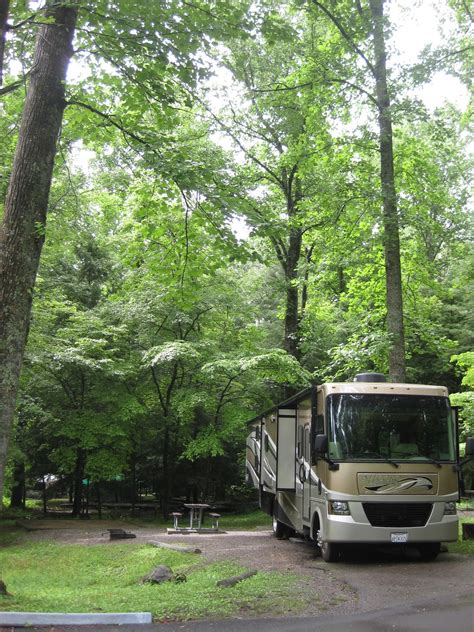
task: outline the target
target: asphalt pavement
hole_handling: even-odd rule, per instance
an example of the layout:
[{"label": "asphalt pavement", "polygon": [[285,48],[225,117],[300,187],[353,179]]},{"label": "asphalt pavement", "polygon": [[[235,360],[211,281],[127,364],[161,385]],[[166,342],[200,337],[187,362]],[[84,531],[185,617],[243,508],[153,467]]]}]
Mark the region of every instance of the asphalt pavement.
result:
[{"label": "asphalt pavement", "polygon": [[[310,617],[239,619],[187,622],[173,622],[141,625],[28,627],[28,632],[84,632],[89,629],[98,632],[250,632],[254,631],[263,632],[447,632],[474,632],[474,596],[469,593],[465,594],[447,596],[441,599],[422,601],[374,611],[342,616],[333,616],[329,615]],[[1,632],[19,632],[20,628],[2,627]]]}]

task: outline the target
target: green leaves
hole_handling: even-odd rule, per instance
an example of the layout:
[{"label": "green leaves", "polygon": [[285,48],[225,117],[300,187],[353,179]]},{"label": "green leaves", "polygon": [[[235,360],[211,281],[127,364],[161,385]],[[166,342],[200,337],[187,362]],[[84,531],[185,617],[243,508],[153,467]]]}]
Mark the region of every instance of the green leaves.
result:
[{"label": "green leaves", "polygon": [[251,372],[260,379],[273,381],[279,383],[307,386],[310,380],[310,374],[304,370],[294,357],[281,349],[273,349],[264,354],[222,359],[206,364],[202,368],[203,375],[212,379],[225,378],[235,379]]},{"label": "green leaves", "polygon": [[180,340],[176,340],[147,350],[143,355],[143,361],[145,365],[159,368],[164,367],[168,367],[179,362],[182,364],[189,363],[193,363],[201,358],[201,354],[194,343],[191,343]]},{"label": "green leaves", "polygon": [[455,363],[459,367],[460,367],[464,374],[462,380],[462,385],[474,389],[474,351],[470,352],[466,352],[461,354],[451,356],[451,362]]}]

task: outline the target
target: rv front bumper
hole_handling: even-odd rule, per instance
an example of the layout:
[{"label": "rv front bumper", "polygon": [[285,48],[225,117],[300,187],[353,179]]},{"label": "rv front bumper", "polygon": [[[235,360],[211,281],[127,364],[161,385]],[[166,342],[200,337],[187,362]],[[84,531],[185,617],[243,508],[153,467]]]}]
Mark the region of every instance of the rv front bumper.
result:
[{"label": "rv front bumper", "polygon": [[323,541],[336,542],[383,543],[402,541],[409,543],[434,542],[445,542],[458,541],[458,519],[456,515],[444,515],[445,502],[433,502],[433,508],[426,523],[422,526],[375,526],[371,524],[364,510],[362,502],[349,502],[350,515],[340,515],[326,514],[321,536]]}]

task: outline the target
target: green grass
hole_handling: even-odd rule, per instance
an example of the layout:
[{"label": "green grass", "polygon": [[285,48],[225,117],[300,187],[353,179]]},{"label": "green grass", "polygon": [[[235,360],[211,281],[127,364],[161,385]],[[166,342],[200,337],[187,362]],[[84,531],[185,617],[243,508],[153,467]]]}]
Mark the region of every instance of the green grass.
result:
[{"label": "green grass", "polygon": [[[243,568],[232,562],[208,564],[200,557],[138,544],[81,546],[39,542],[18,544],[0,547],[0,574],[12,596],[0,598],[0,609],[16,611],[108,612],[151,611],[158,620],[231,616],[243,611],[257,614],[268,612],[288,612],[288,601],[295,613],[301,606],[304,593],[299,584],[299,579],[289,574],[275,573],[260,573],[230,588],[216,588],[216,581],[244,572]],[[140,583],[140,579],[159,564],[167,564],[175,572],[186,573],[187,582],[156,585]]]},{"label": "green grass", "polygon": [[245,514],[233,515],[227,515],[223,514],[219,521],[219,527],[223,529],[249,530],[259,528],[271,528],[271,517],[260,510],[256,510]]},{"label": "green grass", "polygon": [[[262,528],[267,529],[271,529],[271,517],[259,510],[255,510],[247,513],[237,514],[222,514],[219,520],[219,528],[223,530],[249,530]],[[126,515],[120,517],[128,523],[140,525],[148,527],[152,526],[161,527],[171,527],[173,523],[172,519],[165,520],[161,517],[141,517],[132,518]],[[187,526],[189,521],[187,512],[184,512],[183,516],[180,520],[180,526]],[[204,520],[203,527],[208,527],[212,524],[210,518],[204,514]]]},{"label": "green grass", "polygon": [[460,518],[459,523],[459,532],[458,541],[454,543],[449,543],[448,546],[449,552],[456,553],[474,555],[474,540],[462,540],[462,523],[467,522],[474,522],[474,517],[472,518]]}]

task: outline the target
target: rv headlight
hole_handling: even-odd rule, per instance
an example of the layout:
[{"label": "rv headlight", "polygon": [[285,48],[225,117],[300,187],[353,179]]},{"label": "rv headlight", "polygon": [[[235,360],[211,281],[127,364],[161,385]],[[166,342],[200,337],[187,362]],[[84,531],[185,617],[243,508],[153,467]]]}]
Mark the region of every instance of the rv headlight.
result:
[{"label": "rv headlight", "polygon": [[456,515],[457,511],[456,507],[456,503],[453,501],[445,502],[444,515]]},{"label": "rv headlight", "polygon": [[348,502],[344,501],[333,500],[329,502],[329,513],[336,515],[350,515],[350,511]]}]

